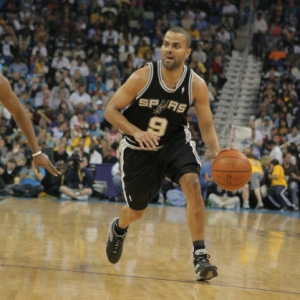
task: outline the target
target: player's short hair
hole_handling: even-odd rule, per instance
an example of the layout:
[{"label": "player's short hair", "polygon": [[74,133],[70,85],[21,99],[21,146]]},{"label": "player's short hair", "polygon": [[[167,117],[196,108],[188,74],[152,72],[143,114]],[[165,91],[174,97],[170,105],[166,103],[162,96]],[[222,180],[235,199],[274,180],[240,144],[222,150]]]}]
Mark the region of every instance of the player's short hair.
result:
[{"label": "player's short hair", "polygon": [[177,26],[170,28],[168,31],[168,32],[179,33],[184,35],[186,39],[186,44],[187,48],[190,48],[191,46],[191,37],[189,33],[183,28],[178,26]]}]

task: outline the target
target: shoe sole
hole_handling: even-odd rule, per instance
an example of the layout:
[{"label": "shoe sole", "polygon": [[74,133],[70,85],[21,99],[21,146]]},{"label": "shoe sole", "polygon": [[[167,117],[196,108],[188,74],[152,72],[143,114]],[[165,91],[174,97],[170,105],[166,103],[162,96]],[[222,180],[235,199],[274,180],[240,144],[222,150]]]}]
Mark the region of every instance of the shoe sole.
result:
[{"label": "shoe sole", "polygon": [[196,280],[199,281],[204,281],[209,280],[213,278],[218,276],[218,273],[216,268],[212,266],[211,267],[207,267],[205,270],[204,269],[200,275],[196,273],[195,272],[196,278]]}]

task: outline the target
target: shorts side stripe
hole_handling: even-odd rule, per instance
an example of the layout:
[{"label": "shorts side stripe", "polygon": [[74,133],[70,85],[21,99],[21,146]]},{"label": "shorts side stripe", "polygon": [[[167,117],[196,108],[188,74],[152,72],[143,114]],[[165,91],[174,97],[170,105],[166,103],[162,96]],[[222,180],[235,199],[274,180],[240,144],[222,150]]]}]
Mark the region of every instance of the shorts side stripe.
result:
[{"label": "shorts side stripe", "polygon": [[120,142],[119,150],[120,152],[120,163],[121,179],[123,190],[123,195],[126,202],[129,207],[128,202],[127,196],[125,190],[125,184],[124,180],[123,180],[125,176],[124,169],[124,152],[127,147],[127,144],[124,137]]},{"label": "shorts side stripe", "polygon": [[196,150],[196,145],[195,141],[191,141],[193,140],[189,141],[189,143],[192,149],[192,151],[197,161],[197,162],[200,166],[201,168],[202,166],[201,161],[199,156]]}]

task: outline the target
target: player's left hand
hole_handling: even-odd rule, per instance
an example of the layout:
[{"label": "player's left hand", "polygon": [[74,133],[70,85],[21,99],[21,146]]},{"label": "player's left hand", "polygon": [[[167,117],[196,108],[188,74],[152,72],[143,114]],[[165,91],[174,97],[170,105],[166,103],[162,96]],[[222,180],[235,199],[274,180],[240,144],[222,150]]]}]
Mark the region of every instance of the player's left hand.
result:
[{"label": "player's left hand", "polygon": [[33,162],[39,173],[40,171],[40,167],[43,167],[49,171],[53,176],[57,176],[61,174],[53,165],[48,158],[46,158],[43,154],[39,154],[41,155],[38,155],[33,158]]}]

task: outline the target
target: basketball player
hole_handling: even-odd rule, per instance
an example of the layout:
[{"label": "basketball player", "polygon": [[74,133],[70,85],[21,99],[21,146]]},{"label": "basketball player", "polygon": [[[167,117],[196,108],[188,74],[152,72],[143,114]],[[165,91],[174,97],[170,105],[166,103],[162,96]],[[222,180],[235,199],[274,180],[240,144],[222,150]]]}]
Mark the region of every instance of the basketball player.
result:
[{"label": "basketball player", "polygon": [[195,142],[191,141],[186,119],[186,115],[190,106],[194,105],[197,115],[202,138],[209,149],[216,154],[220,150],[217,136],[213,123],[208,97],[208,91],[205,82],[190,69],[184,65],[191,52],[191,37],[185,30],[179,27],[173,27],[165,35],[162,47],[162,61],[151,63],[133,73],[123,86],[118,90],[107,106],[105,113],[106,119],[126,135],[120,144],[120,164],[122,173],[123,191],[127,206],[123,207],[119,218],[114,219],[109,232],[106,249],[108,260],[112,263],[117,263],[121,257],[123,245],[129,225],[142,217],[149,202],[158,193],[165,176],[180,185],[187,199],[187,219],[194,247],[194,269],[196,276],[196,280],[208,280],[218,275],[217,268],[208,261],[210,256],[206,253],[204,241],[205,232],[204,205],[200,190],[199,177],[200,161],[195,149]]},{"label": "basketball player", "polygon": [[[42,153],[37,143],[36,138],[32,124],[28,115],[20,102],[12,90],[10,85],[6,78],[0,73],[0,100],[8,111],[13,115],[14,119],[24,134],[31,149],[32,153],[33,161],[39,173],[39,167],[43,167],[49,171],[53,176],[58,176],[60,173],[52,164]],[[0,64],[0,71],[2,70],[2,66]]]}]

